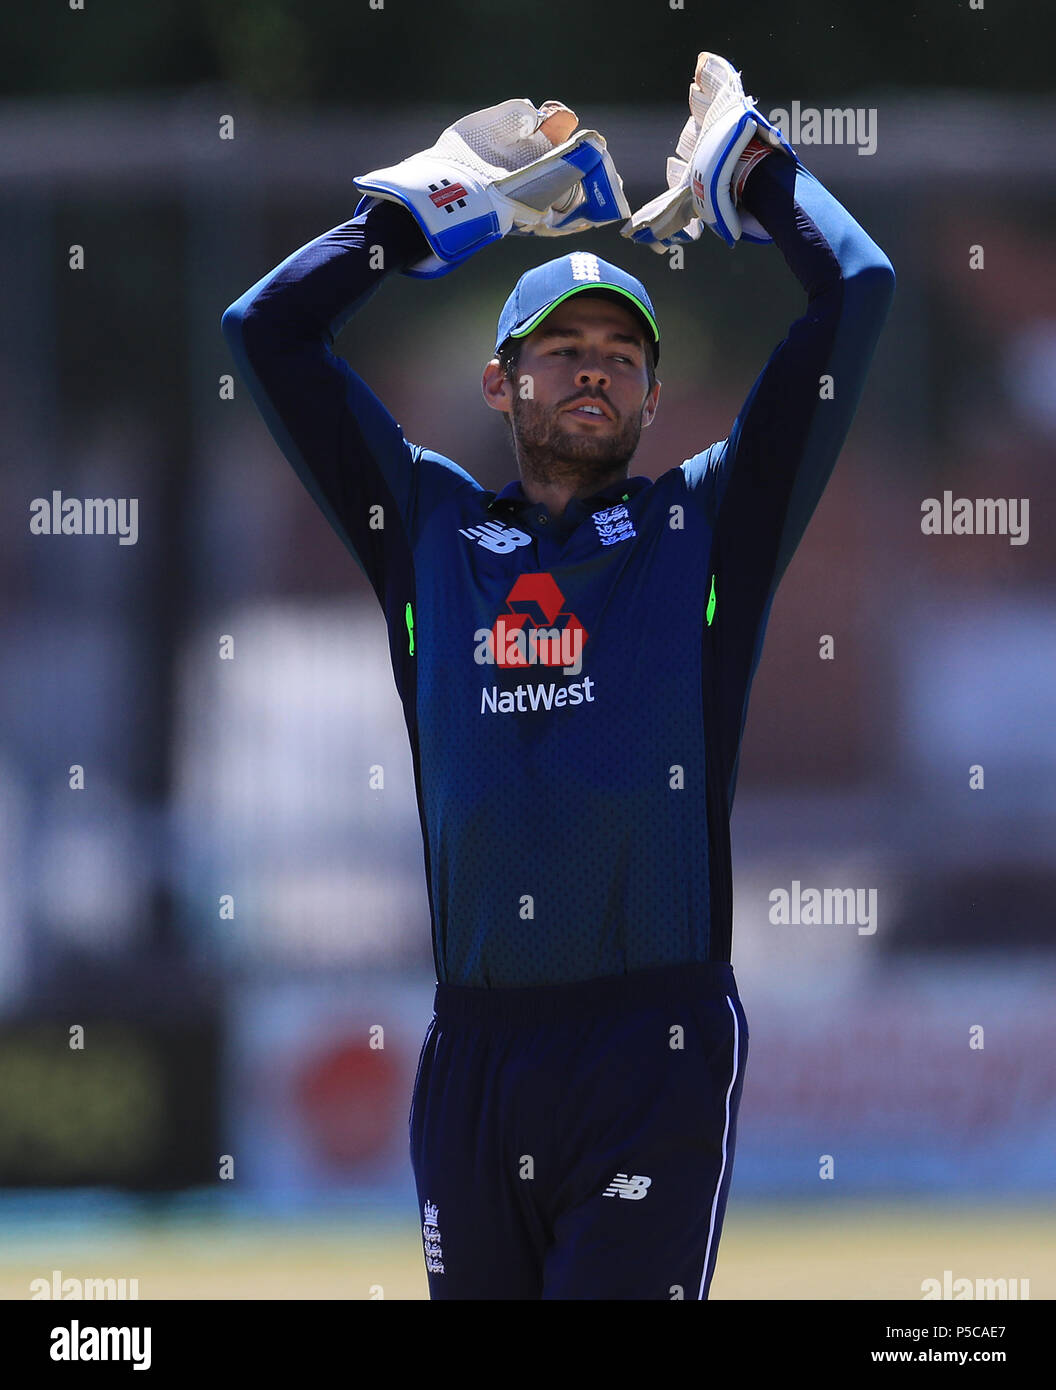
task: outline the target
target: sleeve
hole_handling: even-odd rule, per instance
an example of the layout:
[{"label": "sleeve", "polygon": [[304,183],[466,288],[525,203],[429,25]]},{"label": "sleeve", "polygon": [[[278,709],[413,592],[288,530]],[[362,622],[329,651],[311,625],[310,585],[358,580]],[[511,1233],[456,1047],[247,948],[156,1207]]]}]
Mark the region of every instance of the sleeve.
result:
[{"label": "sleeve", "polygon": [[409,565],[420,533],[431,512],[455,492],[480,485],[454,462],[408,441],[396,421],[358,375],[333,350],[334,339],[354,313],[371,297],[386,277],[422,255],[423,236],[408,212],[392,203],[378,201],[356,217],[301,247],[227,308],[220,322],[240,374],[272,435],[318,505],[366,575],[383,606],[395,570]]},{"label": "sleeve", "polygon": [[853,419],[894,290],[894,270],[885,254],[838,202],[800,163],[774,155],[764,160],[750,173],[743,203],[769,233],[808,296],[806,309],[771,355],[747,397],[728,438],[681,465],[689,493],[703,507],[713,534],[708,630],[721,683],[718,691],[723,762],[730,803],[748,698],[774,594],[826,486]]}]

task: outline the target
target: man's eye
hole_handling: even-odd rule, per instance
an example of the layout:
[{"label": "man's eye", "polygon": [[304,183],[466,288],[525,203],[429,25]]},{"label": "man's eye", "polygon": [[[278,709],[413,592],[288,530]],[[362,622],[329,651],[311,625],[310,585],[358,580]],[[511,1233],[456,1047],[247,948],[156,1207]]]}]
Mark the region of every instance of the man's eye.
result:
[{"label": "man's eye", "polygon": [[[617,354],[612,354],[613,359],[623,364],[634,366],[634,360],[625,355]],[[573,354],[578,350],[573,347],[567,347],[552,350],[550,355],[560,355]]]}]

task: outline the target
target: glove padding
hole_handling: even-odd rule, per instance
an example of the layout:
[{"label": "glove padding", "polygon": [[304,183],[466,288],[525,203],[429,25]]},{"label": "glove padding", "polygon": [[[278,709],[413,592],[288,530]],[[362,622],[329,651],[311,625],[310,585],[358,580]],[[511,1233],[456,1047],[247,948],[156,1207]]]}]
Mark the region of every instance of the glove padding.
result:
[{"label": "glove padding", "polygon": [[592,130],[575,133],[579,118],[560,102],[551,101],[538,108],[526,99],[513,99],[468,115],[444,130],[434,146],[397,164],[355,178],[355,185],[366,195],[356,209],[356,215],[374,198],[386,198],[406,206],[420,225],[432,254],[408,267],[405,273],[421,279],[444,275],[489,243],[510,234],[553,236],[568,235],[628,217],[630,210],[603,136]]},{"label": "glove padding", "polygon": [[747,173],[769,150],[780,150],[795,160],[796,156],[778,129],[757,110],[752,97],[746,97],[737,71],[721,56],[700,52],[689,94],[690,115],[677,142],[676,156],[667,159],[667,191],[639,208],[621,229],[621,234],[664,254],[670,247],[698,239],[705,224],[731,247],[741,238],[761,244],[772,240],[748,210],[736,207]]}]

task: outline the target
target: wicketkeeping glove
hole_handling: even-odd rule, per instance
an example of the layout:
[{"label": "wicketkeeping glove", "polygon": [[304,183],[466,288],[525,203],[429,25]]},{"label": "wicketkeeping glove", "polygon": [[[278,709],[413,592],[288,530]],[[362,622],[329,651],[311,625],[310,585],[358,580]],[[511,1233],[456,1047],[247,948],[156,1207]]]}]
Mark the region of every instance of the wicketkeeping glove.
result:
[{"label": "wicketkeeping glove", "polygon": [[373,197],[391,199],[409,208],[425,235],[433,254],[407,268],[405,273],[422,279],[445,274],[489,243],[510,234],[556,236],[579,232],[630,216],[630,209],[603,137],[592,129],[575,133],[579,118],[559,101],[547,101],[539,109],[526,99],[512,99],[466,116],[444,130],[433,146],[394,165],[359,176],[353,181],[366,196],[356,208],[357,215]]},{"label": "wicketkeeping glove", "polygon": [[731,247],[740,239],[762,243],[772,240],[755,218],[737,205],[747,174],[757,161],[776,149],[796,160],[796,155],[777,128],[756,109],[753,98],[745,96],[739,73],[722,56],[701,52],[689,92],[690,115],[679,137],[675,156],[667,159],[667,191],[639,208],[621,229],[621,234],[664,254],[670,247],[698,239],[705,224]]}]

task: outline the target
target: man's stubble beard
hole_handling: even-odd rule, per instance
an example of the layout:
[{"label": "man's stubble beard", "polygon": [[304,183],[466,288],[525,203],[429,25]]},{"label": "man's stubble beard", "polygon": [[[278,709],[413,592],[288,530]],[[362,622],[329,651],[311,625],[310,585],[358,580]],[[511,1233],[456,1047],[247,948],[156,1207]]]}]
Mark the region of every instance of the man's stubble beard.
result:
[{"label": "man's stubble beard", "polygon": [[518,395],[512,402],[513,445],[523,473],[543,485],[575,480],[586,486],[602,482],[626,468],[637,449],[642,428],[640,418],[633,416],[625,417],[615,434],[574,433],[562,426],[560,413],[551,407],[541,407],[536,401],[521,399]]}]

